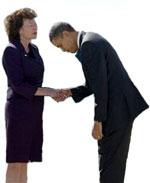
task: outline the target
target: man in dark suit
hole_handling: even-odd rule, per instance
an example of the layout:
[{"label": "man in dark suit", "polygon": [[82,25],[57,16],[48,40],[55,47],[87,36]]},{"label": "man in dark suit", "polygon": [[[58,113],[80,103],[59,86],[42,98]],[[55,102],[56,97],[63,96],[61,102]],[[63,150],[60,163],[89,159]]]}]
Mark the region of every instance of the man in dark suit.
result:
[{"label": "man in dark suit", "polygon": [[[92,133],[93,137],[98,141],[100,164],[99,168],[100,172],[100,183],[123,183],[124,181],[125,170],[130,141],[132,126],[134,119],[143,111],[148,108],[148,105],[132,82],[121,62],[115,50],[108,41],[98,34],[90,32],[78,32],[69,24],[64,22],[60,22],[53,25],[50,31],[50,40],[56,47],[60,48],[64,51],[75,53],[76,51],[76,56],[81,63],[86,82],[85,85],[79,86],[78,87],[61,91],[68,96],[72,96],[75,102],[79,102],[86,97],[93,94],[95,99],[95,106],[94,127]],[[61,102],[61,97],[54,99]]]}]

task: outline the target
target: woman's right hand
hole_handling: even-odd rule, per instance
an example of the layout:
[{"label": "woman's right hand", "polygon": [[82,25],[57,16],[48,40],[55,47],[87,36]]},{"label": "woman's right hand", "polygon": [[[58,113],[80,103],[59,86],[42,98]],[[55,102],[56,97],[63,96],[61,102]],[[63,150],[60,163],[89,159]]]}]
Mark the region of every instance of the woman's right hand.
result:
[{"label": "woman's right hand", "polygon": [[42,88],[38,88],[35,94],[35,96],[49,96],[51,97],[57,102],[63,101],[71,95],[70,92],[68,94],[67,90],[63,90],[55,89],[47,87],[40,87]]},{"label": "woman's right hand", "polygon": [[59,90],[58,91],[58,95],[55,97],[52,98],[57,102],[60,102],[65,100],[72,95],[71,90],[69,89],[61,89]]},{"label": "woman's right hand", "polygon": [[58,89],[48,88],[48,96],[52,97],[53,98],[58,97],[59,93],[59,90]]}]

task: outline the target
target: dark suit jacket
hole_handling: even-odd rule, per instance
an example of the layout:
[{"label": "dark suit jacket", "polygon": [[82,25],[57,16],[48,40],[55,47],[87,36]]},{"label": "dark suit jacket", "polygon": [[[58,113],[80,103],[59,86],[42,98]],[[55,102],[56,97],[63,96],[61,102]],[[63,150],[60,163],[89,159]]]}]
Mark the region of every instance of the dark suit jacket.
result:
[{"label": "dark suit jacket", "polygon": [[[24,48],[20,41],[14,41],[13,44],[10,44],[5,48],[3,56],[3,66],[7,76],[8,82],[7,101],[5,107],[5,114],[7,137],[7,153],[6,162],[26,161],[31,160],[31,161],[36,160],[41,161],[42,141],[43,143],[42,128],[43,118],[42,118],[44,103],[44,96],[36,96],[34,95],[37,89],[42,86],[44,70],[44,66],[43,61],[36,46],[29,43],[30,51],[27,55]],[[37,153],[38,148],[40,151]]]},{"label": "dark suit jacket", "polygon": [[36,46],[32,44],[29,44],[30,50],[30,55],[26,54],[26,53],[22,45],[19,41],[13,41],[15,42],[9,44],[4,51],[3,58],[3,66],[7,76],[8,80],[8,86],[7,99],[13,99],[18,98],[27,99],[29,100],[35,98],[34,93],[36,92],[37,88],[42,86],[43,79],[44,67],[43,61]]},{"label": "dark suit jacket", "polygon": [[94,93],[95,103],[95,114],[94,121],[103,121],[107,120],[111,116],[115,116],[115,119],[119,119],[119,116],[127,116],[128,114],[128,119],[132,120],[148,107],[147,103],[145,101],[129,77],[118,56],[116,52],[109,42],[102,37],[98,34],[90,32],[86,33],[82,32],[80,39],[80,47],[77,53],[77,56],[81,63],[86,80],[86,85],[77,87],[71,89],[73,96],[72,96],[75,102],[80,102],[84,98]]}]

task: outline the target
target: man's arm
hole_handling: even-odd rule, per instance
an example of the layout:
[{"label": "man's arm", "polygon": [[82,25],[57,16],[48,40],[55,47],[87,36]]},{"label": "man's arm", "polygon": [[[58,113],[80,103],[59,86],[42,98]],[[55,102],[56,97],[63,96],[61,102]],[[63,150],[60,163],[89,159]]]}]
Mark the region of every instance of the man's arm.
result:
[{"label": "man's arm", "polygon": [[100,44],[96,45],[92,42],[87,42],[82,45],[82,51],[81,49],[83,63],[90,87],[94,95],[95,101],[95,112],[94,121],[104,122],[107,118],[107,95],[108,97],[107,88],[107,65],[105,56],[106,50],[104,46],[105,43],[101,42]]},{"label": "man's arm", "polygon": [[54,97],[52,98],[58,102],[63,101],[69,97],[71,96],[73,98],[74,102],[78,103],[79,102],[81,101],[86,97],[90,96],[92,93],[92,92],[89,87],[87,80],[85,84],[86,85],[82,85],[77,87],[67,89],[63,89],[59,90],[59,95],[56,97]]},{"label": "man's arm", "polygon": [[70,91],[71,91],[73,100],[77,103],[81,101],[86,97],[91,96],[89,95],[93,94],[89,87],[89,86],[87,79],[85,85],[77,86],[79,87],[71,88]]}]

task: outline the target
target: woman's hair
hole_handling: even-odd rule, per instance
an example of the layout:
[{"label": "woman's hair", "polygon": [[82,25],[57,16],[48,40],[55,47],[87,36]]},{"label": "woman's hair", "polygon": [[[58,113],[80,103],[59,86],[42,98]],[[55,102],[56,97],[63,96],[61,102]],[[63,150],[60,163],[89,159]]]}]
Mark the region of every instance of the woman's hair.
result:
[{"label": "woman's hair", "polygon": [[54,24],[51,28],[49,35],[50,41],[51,41],[56,38],[62,35],[63,31],[74,32],[75,30],[69,23],[65,22],[58,22]]},{"label": "woman's hair", "polygon": [[9,42],[12,42],[16,40],[20,40],[20,36],[19,32],[20,28],[24,25],[23,24],[24,19],[32,19],[36,17],[37,17],[37,15],[34,10],[33,10],[29,8],[25,8],[17,10],[16,11],[6,17],[4,21],[6,31],[8,36]]}]

